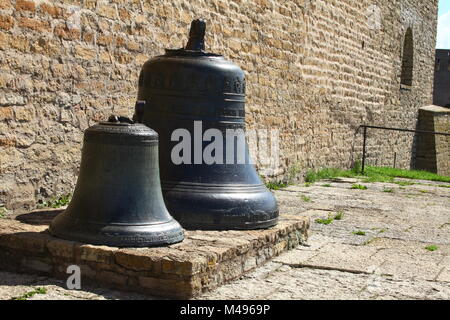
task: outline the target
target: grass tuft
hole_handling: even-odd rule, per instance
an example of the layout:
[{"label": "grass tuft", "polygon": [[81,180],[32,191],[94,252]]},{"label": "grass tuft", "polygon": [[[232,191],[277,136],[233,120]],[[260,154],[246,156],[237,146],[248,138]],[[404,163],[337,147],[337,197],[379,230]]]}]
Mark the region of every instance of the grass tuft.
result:
[{"label": "grass tuft", "polygon": [[366,232],[362,231],[357,231],[353,232],[354,235],[363,236],[367,235],[366,234]]},{"label": "grass tuft", "polygon": [[53,198],[49,200],[45,201],[40,200],[40,201],[37,206],[38,209],[49,208],[60,208],[64,206],[68,205],[71,199],[71,195],[70,194],[66,194],[58,197]]},{"label": "grass tuft", "polygon": [[281,182],[270,182],[266,183],[266,187],[271,190],[279,190],[288,187],[288,184],[280,181]]},{"label": "grass tuft", "polygon": [[358,184],[353,184],[351,188],[351,189],[360,190],[368,190],[368,188],[369,187]]},{"label": "grass tuft", "polygon": [[316,219],[315,222],[319,224],[327,225],[331,224],[334,220],[333,218],[329,218],[325,219]]},{"label": "grass tuft", "polygon": [[432,245],[425,247],[425,249],[431,252],[437,251],[439,248],[439,247],[435,245]]},{"label": "grass tuft", "polygon": [[334,220],[338,220],[339,221],[343,219],[344,217],[344,213],[343,211],[339,211],[334,217]]},{"label": "grass tuft", "polygon": [[407,181],[394,181],[393,183],[403,187],[408,186],[415,185],[415,183]]},{"label": "grass tuft", "polygon": [[47,292],[48,291],[44,288],[40,287],[32,291],[26,293],[21,296],[12,298],[11,300],[26,300],[32,297],[37,294],[46,294]]},{"label": "grass tuft", "polygon": [[301,197],[303,201],[307,203],[311,202],[311,198],[307,196],[303,195]]},{"label": "grass tuft", "polygon": [[316,219],[315,222],[319,224],[328,225],[334,222],[335,220],[338,221],[342,220],[344,217],[344,212],[342,211],[338,211],[334,216],[330,215],[329,215],[327,219]]}]

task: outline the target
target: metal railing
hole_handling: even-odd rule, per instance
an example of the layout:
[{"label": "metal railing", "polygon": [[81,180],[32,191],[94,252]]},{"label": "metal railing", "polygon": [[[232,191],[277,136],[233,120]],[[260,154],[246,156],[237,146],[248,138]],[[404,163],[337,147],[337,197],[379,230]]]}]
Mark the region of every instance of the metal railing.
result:
[{"label": "metal railing", "polygon": [[422,130],[416,130],[397,128],[384,127],[380,126],[361,125],[360,128],[363,128],[363,149],[362,170],[362,174],[364,174],[365,170],[366,157],[367,141],[367,129],[371,129],[384,130],[402,132],[415,133],[430,134],[437,135],[450,136],[450,133],[437,132]]}]

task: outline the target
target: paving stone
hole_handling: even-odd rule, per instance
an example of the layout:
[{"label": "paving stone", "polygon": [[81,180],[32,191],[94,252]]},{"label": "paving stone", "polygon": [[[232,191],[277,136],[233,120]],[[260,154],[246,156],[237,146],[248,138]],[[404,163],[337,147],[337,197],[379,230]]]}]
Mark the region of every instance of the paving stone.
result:
[{"label": "paving stone", "polygon": [[326,269],[339,270],[356,273],[371,273],[374,267],[376,267],[382,264],[383,260],[376,257],[377,249],[375,248],[369,248],[362,246],[340,244],[334,243],[336,244],[330,244],[319,249],[316,255],[299,263],[298,266],[303,266],[305,267]]},{"label": "paving stone", "polygon": [[[450,260],[450,255],[446,255],[442,260],[439,265],[439,266],[443,268],[440,271],[436,280],[441,282],[445,282],[450,283]],[[450,284],[449,283],[449,288],[450,286]]]}]

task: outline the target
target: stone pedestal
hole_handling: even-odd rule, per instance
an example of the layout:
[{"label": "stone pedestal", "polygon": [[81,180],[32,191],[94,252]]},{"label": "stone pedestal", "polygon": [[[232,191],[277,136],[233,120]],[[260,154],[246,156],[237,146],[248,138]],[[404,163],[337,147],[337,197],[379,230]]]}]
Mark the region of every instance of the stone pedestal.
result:
[{"label": "stone pedestal", "polygon": [[[426,134],[418,134],[417,138],[416,157],[416,169],[430,171],[442,175],[450,176],[450,136]],[[422,130],[438,132],[450,133],[450,108],[446,108],[432,105],[420,108],[419,111],[419,115],[418,130]]]},{"label": "stone pedestal", "polygon": [[161,297],[186,299],[215,288],[239,277],[284,252],[306,242],[310,219],[299,216],[281,215],[279,225],[267,230],[241,231],[187,231],[183,243],[160,248],[130,248],[124,249],[102,246],[96,246],[55,238],[47,232],[48,224],[60,210],[35,212],[6,219],[0,219],[0,268],[16,272],[35,273],[68,279],[67,268],[73,264],[81,268],[81,283],[91,282],[115,289],[139,292]]}]

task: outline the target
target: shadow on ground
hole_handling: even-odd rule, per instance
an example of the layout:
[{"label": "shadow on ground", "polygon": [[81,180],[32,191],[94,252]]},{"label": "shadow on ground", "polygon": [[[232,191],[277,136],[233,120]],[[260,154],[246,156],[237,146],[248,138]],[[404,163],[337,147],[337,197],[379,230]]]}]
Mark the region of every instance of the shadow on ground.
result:
[{"label": "shadow on ground", "polygon": [[30,213],[20,214],[12,216],[11,215],[11,219],[14,219],[28,225],[44,226],[44,225],[48,226],[55,217],[64,211],[64,209],[44,209],[42,210],[37,210]]}]

